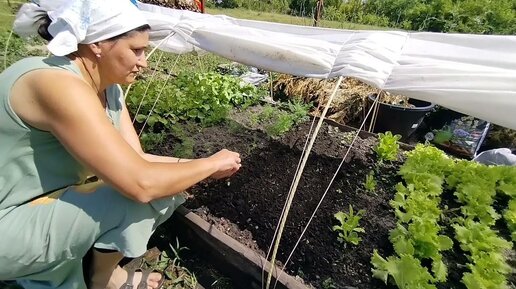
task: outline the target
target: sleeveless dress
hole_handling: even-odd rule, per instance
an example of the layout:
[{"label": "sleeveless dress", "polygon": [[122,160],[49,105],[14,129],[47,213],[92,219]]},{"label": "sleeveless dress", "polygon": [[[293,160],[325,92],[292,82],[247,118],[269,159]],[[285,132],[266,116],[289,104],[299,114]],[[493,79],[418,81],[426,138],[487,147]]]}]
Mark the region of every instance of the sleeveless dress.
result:
[{"label": "sleeveless dress", "polygon": [[[37,69],[63,69],[81,76],[79,68],[66,57],[30,57],[17,62],[0,74],[0,233],[0,280],[15,280],[25,288],[75,288],[86,289],[82,266],[82,258],[91,247],[120,251],[127,257],[136,257],[145,253],[148,240],[158,225],[165,221],[184,200],[181,196],[168,197],[144,204],[131,200],[101,182],[83,184],[89,173],[61,144],[51,133],[32,127],[17,116],[10,104],[10,92],[13,85],[24,74]],[[123,99],[121,87],[115,84],[106,90],[106,115],[119,130]],[[79,103],[70,110],[82,109]]]}]

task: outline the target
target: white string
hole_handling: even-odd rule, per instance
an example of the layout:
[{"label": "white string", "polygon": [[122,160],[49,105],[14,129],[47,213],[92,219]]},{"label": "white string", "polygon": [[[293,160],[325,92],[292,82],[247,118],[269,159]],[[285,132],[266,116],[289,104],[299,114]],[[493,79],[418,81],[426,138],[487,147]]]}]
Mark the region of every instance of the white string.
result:
[{"label": "white string", "polygon": [[[353,145],[358,137],[360,132],[365,125],[366,122],[369,115],[374,108],[379,98],[379,93],[374,101],[373,105],[372,105],[362,123],[360,127],[357,131],[353,139],[344,156],[337,169],[320,200],[309,220],[307,224],[303,230],[294,247],[288,257],[282,268],[282,272],[286,267],[302,239],[304,235],[316,214],[318,210],[325,198],[331,186],[347,157],[353,146]],[[280,276],[276,280],[275,287]]]},{"label": "white string", "polygon": [[13,34],[13,31],[11,30],[8,38],[6,42],[5,48],[4,51],[4,70],[7,69],[7,61],[8,49],[11,38]]},{"label": "white string", "polygon": [[148,120],[152,114],[154,109],[160,98],[172,74],[171,72],[175,67],[175,66],[177,63],[180,56],[181,55],[178,55],[174,63],[174,64],[170,70],[168,75],[167,76],[163,85],[158,94],[158,95],[155,100],[152,107],[149,112],[145,121],[140,131],[138,136],[141,137],[141,136],[148,121]]},{"label": "white string", "polygon": [[141,100],[135,113],[134,116],[132,123],[134,124],[137,116],[142,106],[143,102],[147,95],[148,90],[150,86],[153,81],[156,74],[161,61],[162,57],[164,53],[161,51],[160,50],[160,55],[154,67],[154,69],[149,81],[148,82]]},{"label": "white string", "polygon": [[[175,35],[175,32],[172,31],[172,32],[168,34],[165,38],[160,41],[157,46],[153,48],[149,54],[147,55],[146,60],[150,59],[150,58],[157,49],[169,38],[174,35]],[[131,83],[127,88],[126,93],[125,91],[124,99],[127,99],[128,94],[130,90],[132,87],[133,83]],[[143,99],[142,100],[143,102]]]},{"label": "white string", "polygon": [[[294,181],[296,178],[300,168],[302,160],[306,151],[306,148],[309,142],[314,125],[315,124],[316,116],[314,115],[309,131],[306,138],[302,153],[298,162],[294,176],[287,196],[287,200],[289,199],[293,191],[292,189],[294,185]],[[285,202],[285,203],[280,216],[278,220],[278,224],[277,225],[266,256],[266,259],[268,259],[270,255],[272,249],[280,226],[281,219],[283,218],[287,204],[287,202]],[[262,269],[262,289],[264,282],[265,266],[263,266]]]},{"label": "white string", "polygon": [[[315,129],[312,137],[308,146],[307,151],[303,157],[302,163],[300,169],[300,173],[296,175],[295,183],[293,188],[294,193],[296,191],[301,176],[307,161],[309,154],[316,139],[319,130],[329,109],[330,105],[338,90],[342,81],[343,77],[340,76],[328,101],[321,115],[318,123]],[[293,198],[295,195],[293,192],[287,201],[287,206],[279,228],[278,234],[273,251],[272,257],[270,263],[270,269],[267,280],[266,285],[266,289],[269,289],[273,270],[277,252],[283,231]]]}]

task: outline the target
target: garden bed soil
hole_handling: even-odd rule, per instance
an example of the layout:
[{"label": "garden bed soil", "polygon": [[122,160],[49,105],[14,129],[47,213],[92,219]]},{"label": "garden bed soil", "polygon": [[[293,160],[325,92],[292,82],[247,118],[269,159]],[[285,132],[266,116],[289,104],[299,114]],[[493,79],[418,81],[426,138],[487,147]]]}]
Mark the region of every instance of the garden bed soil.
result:
[{"label": "garden bed soil", "polygon": [[[368,193],[364,189],[365,176],[377,165],[371,148],[376,142],[375,138],[359,139],[338,174],[318,212],[287,267],[287,271],[293,275],[298,275],[314,286],[321,288],[323,281],[342,289],[346,286],[361,288],[386,288],[383,283],[371,277],[370,257],[375,248],[383,255],[391,254],[392,249],[388,239],[388,231],[394,227],[395,221],[388,204],[394,193],[394,185],[401,179],[395,174],[398,162],[390,163],[382,167],[376,193]],[[237,125],[223,125],[207,128],[194,135],[194,151],[197,157],[207,156],[223,148],[241,152],[243,166],[237,174],[230,179],[203,182],[190,190],[192,198],[187,201],[186,206],[230,236],[265,256],[271,241],[303,148],[310,123],[304,123],[278,140],[271,140],[258,131],[251,131]],[[339,165],[346,150],[350,138],[334,127],[324,124],[308,161],[289,215],[278,255],[279,263],[284,263]],[[333,215],[339,211],[347,212],[350,204],[357,210],[365,210],[361,225],[366,231],[359,246],[340,244],[331,227],[336,224]]]},{"label": "garden bed soil", "polygon": [[[382,257],[393,255],[393,249],[388,239],[389,231],[395,227],[395,217],[389,205],[395,191],[395,185],[402,180],[396,173],[403,160],[400,153],[397,161],[379,165],[373,151],[377,139],[371,138],[359,138],[340,169],[323,202],[286,269],[289,274],[301,277],[308,284],[316,288],[396,288],[372,277],[370,259],[375,248]],[[204,181],[189,190],[191,196],[184,205],[223,232],[264,256],[269,249],[280,215],[285,203],[310,127],[310,123],[303,124],[278,139],[273,140],[256,130],[249,130],[234,123],[227,123],[200,130],[190,136],[194,139],[194,153],[196,157],[205,157],[225,148],[240,152],[242,157],[242,167],[238,173],[229,179]],[[350,142],[350,134],[325,123],[322,127],[299,184],[288,218],[278,254],[278,264],[282,265],[286,260],[340,164]],[[362,240],[358,246],[340,243],[337,239],[337,233],[332,231],[332,226],[337,224],[333,215],[339,211],[348,212],[350,204],[355,211],[365,210],[360,225],[366,232],[361,234]],[[438,288],[465,288],[460,282],[462,268],[459,264],[465,264],[464,259],[452,251],[444,254],[445,262],[450,265],[449,283],[439,285]],[[375,170],[377,185],[374,193],[367,192],[364,187],[365,178],[371,170]],[[163,145],[159,153],[170,155],[173,143]],[[170,138],[170,142],[178,140]]]}]

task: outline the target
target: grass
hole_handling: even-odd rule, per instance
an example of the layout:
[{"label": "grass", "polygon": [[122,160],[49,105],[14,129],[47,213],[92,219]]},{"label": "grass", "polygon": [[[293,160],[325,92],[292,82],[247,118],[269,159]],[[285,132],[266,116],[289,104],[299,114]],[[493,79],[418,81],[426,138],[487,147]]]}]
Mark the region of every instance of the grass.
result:
[{"label": "grass", "polygon": [[[254,20],[271,22],[307,26],[313,26],[313,19],[308,17],[300,17],[283,14],[255,11],[240,8],[234,9],[208,8],[207,7],[206,12],[213,15],[221,14],[236,18]],[[340,29],[361,30],[384,30],[388,28],[382,27],[344,22],[324,20],[320,20],[319,27]]]},{"label": "grass", "polygon": [[15,18],[17,7],[19,7],[19,4],[24,3],[20,1],[11,1],[11,6],[8,5],[7,1],[1,1],[0,4],[0,32],[3,32],[10,31],[12,27],[12,24]]}]

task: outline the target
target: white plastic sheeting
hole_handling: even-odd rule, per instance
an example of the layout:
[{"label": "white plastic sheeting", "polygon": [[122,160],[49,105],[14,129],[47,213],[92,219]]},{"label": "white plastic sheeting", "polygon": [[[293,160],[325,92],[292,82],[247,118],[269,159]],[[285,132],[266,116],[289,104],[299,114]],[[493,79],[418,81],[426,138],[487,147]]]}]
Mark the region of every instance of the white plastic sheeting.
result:
[{"label": "white plastic sheeting", "polygon": [[169,36],[158,48],[175,53],[183,53],[202,49],[238,62],[268,70],[308,77],[325,78],[344,76],[354,77],[383,90],[427,101],[516,130],[516,36],[497,36],[432,33],[412,33],[401,31],[360,31],[329,29],[237,19],[220,15],[215,16],[165,8],[147,4],[139,3],[140,9],[144,11],[152,28],[151,37],[155,45]]}]

